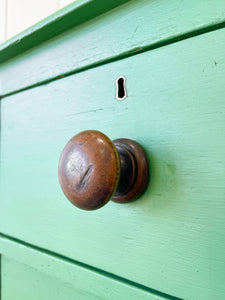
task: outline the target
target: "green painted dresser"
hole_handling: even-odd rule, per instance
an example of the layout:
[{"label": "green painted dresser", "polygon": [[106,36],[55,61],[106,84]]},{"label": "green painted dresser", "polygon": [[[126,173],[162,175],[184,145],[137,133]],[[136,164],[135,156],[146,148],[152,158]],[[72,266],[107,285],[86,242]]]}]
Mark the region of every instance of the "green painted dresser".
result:
[{"label": "green painted dresser", "polygon": [[[0,46],[1,143],[0,162],[0,216],[1,300],[69,299],[163,300],[168,299],[221,300],[225,298],[225,112],[225,2],[221,0],[142,0],[124,1],[79,0],[10,40]],[[143,146],[150,162],[150,182],[146,191],[137,201],[125,204],[110,202],[102,208],[94,211],[81,210],[72,205],[63,194],[58,181],[58,161],[63,148],[72,136],[86,129],[100,130],[112,139],[127,137],[135,140]],[[116,99],[116,79],[125,76],[127,96],[122,102]]]}]

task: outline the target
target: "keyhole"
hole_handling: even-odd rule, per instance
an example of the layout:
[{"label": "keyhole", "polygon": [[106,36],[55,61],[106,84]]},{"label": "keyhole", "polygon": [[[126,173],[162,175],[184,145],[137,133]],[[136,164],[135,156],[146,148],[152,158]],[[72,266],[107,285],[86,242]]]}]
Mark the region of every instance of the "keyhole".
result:
[{"label": "keyhole", "polygon": [[116,80],[116,88],[117,86],[116,96],[117,100],[122,101],[120,100],[124,100],[127,96],[125,84],[125,77],[121,76]]}]

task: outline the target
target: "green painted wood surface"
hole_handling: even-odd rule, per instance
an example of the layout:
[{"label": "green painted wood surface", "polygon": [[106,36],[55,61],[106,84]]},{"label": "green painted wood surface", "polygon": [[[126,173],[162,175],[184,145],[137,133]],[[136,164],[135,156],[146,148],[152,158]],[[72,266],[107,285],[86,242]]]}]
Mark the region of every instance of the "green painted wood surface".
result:
[{"label": "green painted wood surface", "polygon": [[[114,1],[95,1],[83,0],[61,12],[35,26],[11,42],[7,42],[0,53],[0,62],[6,55],[11,55],[12,59],[0,65],[0,95],[11,93],[44,81],[48,81],[72,72],[77,72],[89,67],[102,64],[108,61],[116,60],[151,48],[155,48],[178,40],[223,26],[225,21],[225,0],[189,0],[181,1],[173,0],[169,1],[165,0],[145,0],[131,1],[94,19],[73,28],[75,20],[79,21],[84,17],[79,12],[80,8],[87,12],[86,21],[94,12],[90,14],[90,3],[95,4],[98,11],[100,2],[107,6]],[[29,51],[22,53],[24,49],[37,45]],[[15,53],[22,54],[13,58],[11,47]],[[125,1],[117,0],[114,5]],[[64,32],[70,25],[71,30]],[[63,32],[58,37],[59,30]],[[107,10],[104,6],[100,10]],[[43,39],[47,40],[40,45]]]},{"label": "green painted wood surface", "polygon": [[[31,298],[21,298],[21,300],[28,299],[37,299],[31,297],[32,293],[39,299],[68,299],[71,294],[77,297],[71,299],[99,299],[116,300],[120,299],[143,300],[152,300],[175,299],[171,297],[164,298],[159,292],[155,294],[127,282],[115,279],[115,276],[110,278],[104,274],[97,272],[90,268],[83,267],[65,258],[48,254],[42,251],[17,243],[6,238],[0,237],[0,251],[3,255],[2,277],[3,285],[3,296],[6,291],[11,293],[12,297],[5,297],[1,300],[13,300],[17,295],[15,288],[20,292],[28,293]],[[7,264],[10,264],[15,271],[7,274]],[[33,291],[36,287],[34,280],[38,280],[39,291]],[[54,293],[54,285],[59,296],[56,297]],[[28,276],[22,274],[27,270],[34,270],[28,272]],[[49,286],[49,292],[41,289]],[[10,260],[20,261],[20,265]],[[19,297],[14,299],[20,300]],[[20,273],[20,268],[23,273]]]},{"label": "green painted wood surface", "polygon": [[20,53],[24,52],[37,45],[56,36],[72,27],[77,26],[103,13],[106,13],[107,11],[130,0],[110,0],[106,1],[98,0],[77,0],[72,3],[41,21],[8,40],[0,45],[0,62],[5,61],[17,55]]},{"label": "green painted wood surface", "polygon": [[[221,29],[90,70],[2,99],[1,167],[0,216],[0,230],[4,233],[58,253],[162,292],[185,299],[222,299],[225,292],[224,282],[225,278],[224,202],[224,154],[225,144],[224,137],[225,121],[224,114],[225,30]],[[143,146],[151,160],[152,172],[151,185],[139,201],[124,205],[112,203],[97,211],[91,212],[82,211],[74,207],[67,201],[59,187],[57,176],[58,159],[65,144],[73,135],[85,129],[94,129],[101,130],[111,138],[128,137],[133,138]],[[126,77],[128,97],[125,101],[119,102],[115,100],[115,79],[122,74]]]},{"label": "green painted wood surface", "polygon": [[82,300],[97,300],[101,298],[90,291],[84,291],[79,290],[79,286],[75,290],[74,285],[70,285],[66,283],[57,281],[51,277],[45,275],[30,267],[14,261],[7,258],[8,257],[3,256],[2,261],[2,300],[37,300],[41,299],[46,300],[60,300],[64,299],[71,300],[77,299]]}]

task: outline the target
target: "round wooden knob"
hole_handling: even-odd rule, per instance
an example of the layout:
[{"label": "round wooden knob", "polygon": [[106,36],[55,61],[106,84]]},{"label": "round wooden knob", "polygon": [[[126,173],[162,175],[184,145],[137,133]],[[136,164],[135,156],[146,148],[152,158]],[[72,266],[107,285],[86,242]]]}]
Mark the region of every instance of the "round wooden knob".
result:
[{"label": "round wooden knob", "polygon": [[147,157],[139,144],[134,141],[127,139],[119,139],[112,141],[105,135],[98,131],[92,130],[88,130],[75,135],[66,145],[60,157],[58,170],[59,180],[62,189],[67,198],[75,205],[80,208],[86,210],[94,210],[99,208],[106,204],[112,196],[112,200],[120,203],[132,201],[139,197],[143,192],[147,185],[149,177],[149,169]]}]

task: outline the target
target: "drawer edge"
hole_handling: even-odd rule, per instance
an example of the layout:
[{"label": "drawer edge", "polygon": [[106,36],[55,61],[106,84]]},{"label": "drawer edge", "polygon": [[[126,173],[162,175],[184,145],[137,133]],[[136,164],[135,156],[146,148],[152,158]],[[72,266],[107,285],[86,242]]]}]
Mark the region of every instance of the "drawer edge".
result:
[{"label": "drawer edge", "polygon": [[[123,295],[126,296],[130,295],[129,299],[164,300],[169,299],[173,300],[180,299],[140,285],[125,279],[84,264],[75,261],[68,258],[52,252],[29,244],[7,236],[0,234],[0,256],[2,255],[29,266],[58,280],[74,285],[74,284],[78,285],[80,290],[88,291],[89,285],[87,283],[91,282],[100,298],[102,297],[108,299],[111,295],[112,289],[115,294],[118,290],[118,294],[123,300]],[[73,281],[75,277],[77,281]]]}]

